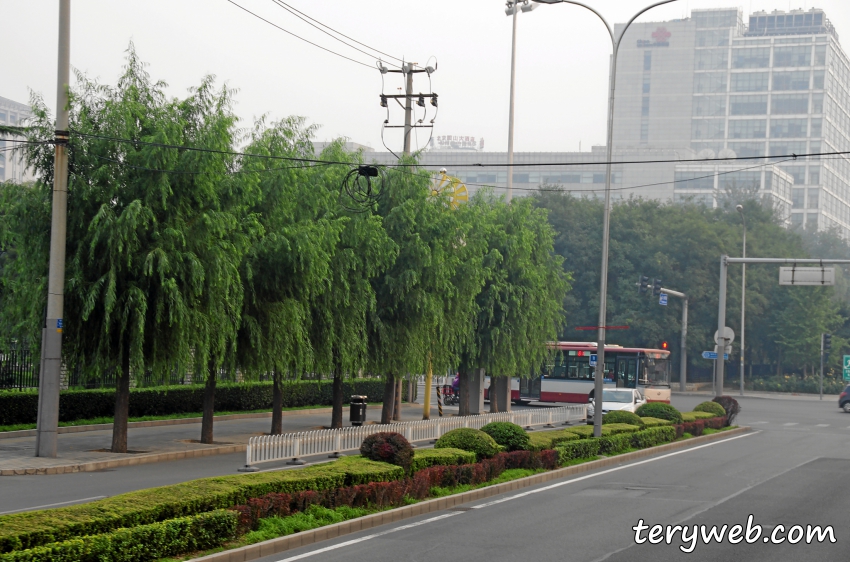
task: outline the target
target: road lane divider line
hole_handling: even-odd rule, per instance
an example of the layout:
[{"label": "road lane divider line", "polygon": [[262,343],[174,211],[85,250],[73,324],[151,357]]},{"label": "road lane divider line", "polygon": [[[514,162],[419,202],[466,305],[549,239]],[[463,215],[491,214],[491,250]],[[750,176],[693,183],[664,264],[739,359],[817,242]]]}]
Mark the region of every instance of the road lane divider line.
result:
[{"label": "road lane divider line", "polygon": [[9,511],[0,512],[0,515],[4,515],[28,511],[32,511],[42,509],[87,502],[106,498],[109,496],[97,496],[93,497],[55,503],[23,508]]},{"label": "road lane divider line", "polygon": [[570,484],[633,467],[657,461],[704,448],[748,437],[753,435],[757,435],[761,431],[757,431],[726,439],[678,451],[612,468],[591,474],[571,479],[495,500],[472,506],[472,509],[479,509],[506,502],[553,489]]},{"label": "road lane divider line", "polygon": [[292,562],[335,550],[400,531],[431,523],[440,520],[459,515],[464,512],[456,511],[426,519],[421,521],[405,525],[377,533],[372,534],[340,543],[327,547],[298,555],[279,560],[278,562]]}]

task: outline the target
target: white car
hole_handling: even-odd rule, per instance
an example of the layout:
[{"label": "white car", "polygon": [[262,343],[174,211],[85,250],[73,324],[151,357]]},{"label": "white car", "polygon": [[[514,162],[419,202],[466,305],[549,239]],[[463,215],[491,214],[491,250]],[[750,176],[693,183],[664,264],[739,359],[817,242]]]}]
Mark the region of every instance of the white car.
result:
[{"label": "white car", "polygon": [[[638,390],[634,389],[614,388],[603,389],[602,413],[603,416],[611,411],[624,411],[635,412],[637,408],[647,402]],[[587,420],[589,424],[593,422],[593,418],[595,411],[595,402],[592,398],[587,409]]]}]

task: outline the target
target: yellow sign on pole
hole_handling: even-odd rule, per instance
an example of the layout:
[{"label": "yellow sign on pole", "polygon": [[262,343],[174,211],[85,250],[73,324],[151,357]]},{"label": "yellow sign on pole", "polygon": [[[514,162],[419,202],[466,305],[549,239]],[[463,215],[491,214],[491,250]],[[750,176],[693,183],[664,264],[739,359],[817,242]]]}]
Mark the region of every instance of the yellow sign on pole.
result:
[{"label": "yellow sign on pole", "polygon": [[453,209],[457,209],[461,203],[468,203],[468,192],[467,187],[463,184],[459,178],[447,175],[444,169],[439,174],[435,176],[432,183],[431,193],[432,197],[445,196],[448,204]]}]

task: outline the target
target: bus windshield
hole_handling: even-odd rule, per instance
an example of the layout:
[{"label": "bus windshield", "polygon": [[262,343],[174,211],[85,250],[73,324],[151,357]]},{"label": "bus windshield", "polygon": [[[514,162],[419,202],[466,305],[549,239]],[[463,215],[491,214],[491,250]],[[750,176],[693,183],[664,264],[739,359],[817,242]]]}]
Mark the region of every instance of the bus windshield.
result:
[{"label": "bus windshield", "polygon": [[643,358],[639,384],[646,386],[669,386],[670,382],[669,359],[660,357],[655,354],[648,354]]}]

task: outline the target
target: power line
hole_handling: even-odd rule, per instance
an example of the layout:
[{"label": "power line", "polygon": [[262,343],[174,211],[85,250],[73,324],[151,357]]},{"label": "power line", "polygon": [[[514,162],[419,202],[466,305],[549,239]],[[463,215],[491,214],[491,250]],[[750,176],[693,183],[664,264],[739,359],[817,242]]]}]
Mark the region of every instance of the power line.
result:
[{"label": "power line", "polygon": [[342,33],[318,21],[304,13],[285,3],[281,0],[273,0],[280,4],[284,4],[289,8],[311,20],[341,36],[369,49],[398,61],[404,63],[404,60],[374,48],[345,35]]},{"label": "power line", "polygon": [[270,25],[298,39],[337,56],[363,66],[373,70],[375,68],[370,65],[341,54],[306,39],[289,31],[253,12],[244,7],[232,0],[226,0],[235,6]]},{"label": "power line", "polygon": [[[318,21],[295,9],[279,0],[271,0],[277,5],[321,32],[349,47],[354,49],[370,57],[377,58],[372,54],[352,45],[318,26],[320,25],[325,27],[342,36],[366,47],[382,54],[387,54],[379,51],[350,38]],[[386,55],[397,60],[403,60],[390,55]],[[317,25],[307,20],[311,20],[319,24]],[[391,63],[386,63],[397,67],[398,65]]]},{"label": "power line", "polygon": [[[170,169],[163,169],[132,165],[116,159],[97,155],[91,155],[94,157],[101,160],[118,164],[124,167],[144,171],[182,175],[194,175],[215,174],[215,172],[205,171],[185,171]],[[342,165],[342,163],[330,162],[318,164],[308,164],[292,166],[288,166],[258,170],[247,170],[243,169],[239,170],[225,172],[225,175],[233,175],[251,173],[263,173],[293,169],[307,169],[321,166]],[[358,164],[350,162],[349,166],[356,167]]]}]

